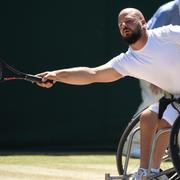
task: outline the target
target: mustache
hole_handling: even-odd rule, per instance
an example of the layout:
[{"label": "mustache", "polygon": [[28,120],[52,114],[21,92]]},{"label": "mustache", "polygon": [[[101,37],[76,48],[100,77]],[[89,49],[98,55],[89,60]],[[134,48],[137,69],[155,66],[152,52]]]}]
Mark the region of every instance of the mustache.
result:
[{"label": "mustache", "polygon": [[131,31],[131,29],[126,27],[123,29],[123,32],[127,31]]}]

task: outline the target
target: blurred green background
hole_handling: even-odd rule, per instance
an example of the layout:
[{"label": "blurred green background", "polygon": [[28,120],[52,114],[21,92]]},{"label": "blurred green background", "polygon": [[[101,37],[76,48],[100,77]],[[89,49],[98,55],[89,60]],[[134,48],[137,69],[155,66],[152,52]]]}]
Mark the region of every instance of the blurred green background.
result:
[{"label": "blurred green background", "polygon": [[[0,84],[0,143],[1,149],[13,148],[69,150],[116,150],[118,141],[124,129],[136,110],[141,100],[138,80],[130,78],[126,78],[122,80],[108,84],[96,84],[84,86],[75,86],[58,83],[52,89],[44,89],[30,83],[22,81],[10,82]],[[77,66],[97,66],[105,63],[115,56],[126,50],[127,46],[123,42],[118,31],[117,22],[117,17],[120,10],[126,7],[136,7],[142,11],[148,20],[159,6],[168,1],[158,0],[149,1],[121,0],[117,1],[111,0],[51,0],[15,0],[0,1],[0,19],[1,23],[0,34],[0,56],[20,70],[29,73],[36,73],[44,71]]]}]

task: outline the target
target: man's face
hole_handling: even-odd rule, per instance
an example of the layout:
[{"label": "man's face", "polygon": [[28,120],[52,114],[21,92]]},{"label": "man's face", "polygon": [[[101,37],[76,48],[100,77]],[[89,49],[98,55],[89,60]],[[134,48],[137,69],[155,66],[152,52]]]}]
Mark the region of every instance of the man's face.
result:
[{"label": "man's face", "polygon": [[121,34],[123,39],[129,44],[130,44],[130,45],[134,43],[138,40],[139,40],[142,35],[142,25],[141,20],[139,20],[135,15],[125,14],[127,13],[120,15],[118,21],[119,30]]}]

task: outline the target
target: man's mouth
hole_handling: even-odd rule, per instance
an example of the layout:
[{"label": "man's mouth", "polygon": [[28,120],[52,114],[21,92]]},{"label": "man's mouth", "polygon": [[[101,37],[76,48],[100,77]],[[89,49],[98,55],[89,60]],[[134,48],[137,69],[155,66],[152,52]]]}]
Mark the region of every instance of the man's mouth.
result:
[{"label": "man's mouth", "polygon": [[126,28],[123,30],[123,34],[126,36],[128,36],[131,31],[130,29]]},{"label": "man's mouth", "polygon": [[123,33],[129,33],[130,31],[130,29],[126,28],[123,30]]}]

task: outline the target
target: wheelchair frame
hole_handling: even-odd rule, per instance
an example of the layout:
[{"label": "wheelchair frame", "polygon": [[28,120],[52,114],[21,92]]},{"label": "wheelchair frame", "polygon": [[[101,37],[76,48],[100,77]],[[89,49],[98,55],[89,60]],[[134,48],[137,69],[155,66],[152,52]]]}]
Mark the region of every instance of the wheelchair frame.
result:
[{"label": "wheelchair frame", "polygon": [[[169,179],[174,180],[180,180],[180,162],[177,156],[180,153],[177,153],[177,140],[176,142],[176,153],[173,153],[175,148],[173,147],[174,137],[177,139],[177,135],[174,135],[179,133],[180,125],[180,116],[179,116],[174,124],[172,128],[158,130],[154,135],[150,153],[150,158],[148,166],[148,171],[146,179],[148,180],[158,178],[158,177],[163,175],[167,175]],[[129,161],[132,144],[133,139],[135,134],[140,130],[140,127],[134,128],[139,121],[140,114],[139,114],[133,118],[128,125],[120,139],[117,151],[116,158],[117,169],[119,174],[119,176],[112,176],[108,173],[105,174],[105,180],[112,180],[119,179],[126,180],[131,179],[131,178],[133,174],[128,174],[127,172]],[[159,173],[155,176],[150,175],[150,169],[154,152],[155,145],[160,135],[166,132],[170,132],[170,152],[172,159],[173,165],[176,167],[172,167],[163,171]],[[129,136],[127,150],[127,152],[124,164],[123,164],[122,160],[123,148],[127,139],[128,135]]]}]

